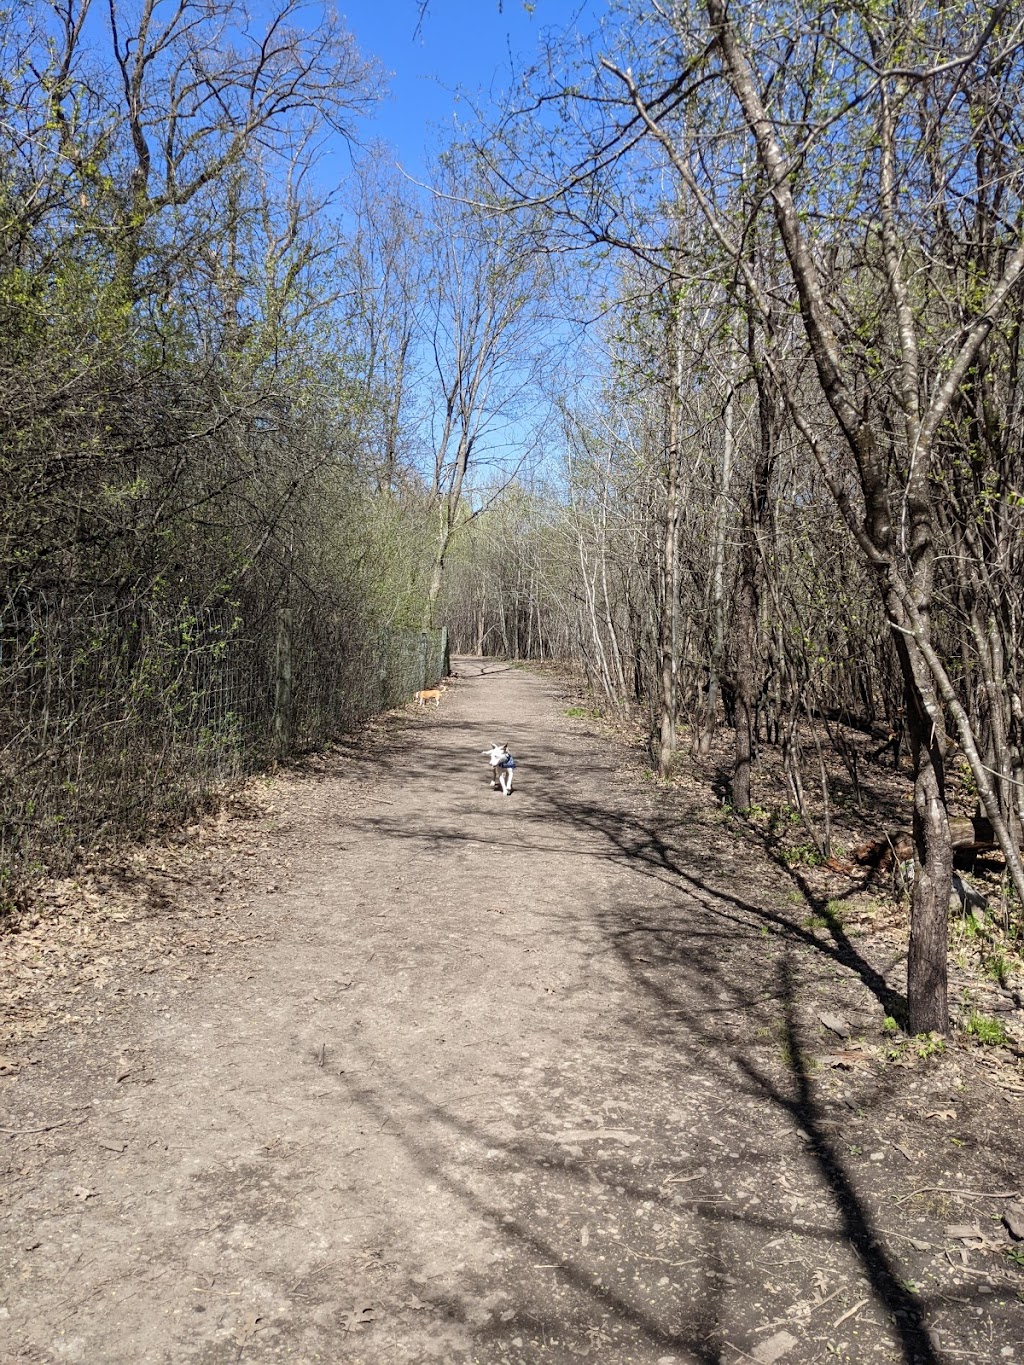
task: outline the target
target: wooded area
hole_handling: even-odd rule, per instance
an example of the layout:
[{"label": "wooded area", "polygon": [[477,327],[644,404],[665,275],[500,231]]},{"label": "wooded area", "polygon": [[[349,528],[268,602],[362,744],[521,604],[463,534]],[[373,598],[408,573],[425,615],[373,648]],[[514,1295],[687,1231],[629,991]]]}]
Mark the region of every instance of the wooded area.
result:
[{"label": "wooded area", "polygon": [[[3,211],[0,248],[4,600],[0,609],[6,895],[104,839],[185,814],[227,777],[326,738],[437,678],[444,625],[456,650],[571,664],[614,713],[644,718],[657,771],[669,778],[682,745],[706,757],[724,726],[732,738],[728,801],[739,812],[760,800],[758,753],[779,749],[791,798],[823,859],[831,855],[823,745],[835,750],[858,790],[856,733],[872,737],[873,762],[906,760],[913,777],[909,1028],[947,1029],[946,938],[956,816],[982,816],[1006,866],[1004,892],[1013,933],[1024,933],[1022,628],[1024,471],[1021,375],[1024,23],[1013,5],[620,5],[591,35],[557,34],[500,111],[441,155],[430,195],[390,171],[382,148],[361,155],[346,183],[325,192],[315,152],[325,130],[345,132],[374,99],[379,76],[333,20],[307,34],[290,2],[248,43],[240,8],[192,1],[99,13],[70,1],[0,15]],[[824,823],[803,792],[824,782]]]},{"label": "wooded area", "polygon": [[[424,438],[412,436],[413,377],[422,380],[425,340],[433,340],[437,371],[464,379],[439,334],[462,299],[438,298],[438,251],[450,261],[481,246],[452,236],[450,212],[427,217],[370,153],[354,167],[342,214],[318,176],[318,145],[329,132],[343,138],[379,94],[379,74],[334,19],[304,32],[296,3],[286,3],[254,32],[237,4],[112,5],[107,15],[85,1],[50,7],[19,4],[0,17],[0,50],[11,79],[0,91],[3,204],[0,286],[4,502],[0,530],[5,582],[0,608],[3,900],[14,903],[39,874],[60,872],[98,846],[201,811],[227,781],[343,732],[443,675],[444,635],[430,620],[428,592],[441,511],[459,498],[441,491],[458,461],[442,442],[432,481],[416,472]],[[417,422],[435,398],[421,381]]]},{"label": "wooded area", "polygon": [[[480,642],[489,628],[512,651],[571,653],[614,707],[646,706],[660,773],[669,775],[681,732],[700,753],[723,715],[735,734],[730,799],[738,810],[752,806],[757,745],[780,744],[798,795],[800,742],[838,744],[850,724],[907,753],[912,769],[914,875],[908,1010],[914,1031],[947,1028],[945,945],[951,871],[950,772],[990,824],[1013,887],[1017,931],[1024,888],[1020,851],[1022,798],[1020,329],[1022,20],[1012,5],[730,7],[708,4],[627,8],[592,41],[550,52],[489,144],[494,184],[516,201],[544,207],[558,249],[614,262],[617,283],[603,324],[603,385],[563,404],[568,506],[532,522],[543,540],[500,611],[478,596],[464,605],[459,641]],[[544,144],[547,156],[531,160],[518,149]]]}]

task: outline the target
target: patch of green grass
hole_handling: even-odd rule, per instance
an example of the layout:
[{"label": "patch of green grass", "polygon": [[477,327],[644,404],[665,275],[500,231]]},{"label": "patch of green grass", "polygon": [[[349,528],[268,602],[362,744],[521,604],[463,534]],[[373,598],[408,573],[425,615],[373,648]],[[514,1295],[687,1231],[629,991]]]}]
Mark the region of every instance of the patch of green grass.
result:
[{"label": "patch of green grass", "polygon": [[964,916],[962,920],[962,931],[965,938],[969,940],[973,940],[979,937],[982,931],[982,927],[972,911]]},{"label": "patch of green grass", "polygon": [[1004,988],[1009,985],[1011,970],[1011,963],[1004,951],[999,947],[988,954],[985,960],[984,967],[986,974]]},{"label": "patch of green grass", "polygon": [[843,926],[846,911],[842,903],[834,900],[828,902],[820,911],[810,916],[803,922],[805,927],[814,928],[822,927],[837,931]]},{"label": "patch of green grass", "polygon": [[963,1024],[963,1031],[965,1035],[983,1046],[1004,1046],[1010,1041],[1003,1026],[998,1020],[982,1014],[976,1010],[972,1010],[967,1016]]},{"label": "patch of green grass", "polygon": [[896,1020],[891,1016],[886,1016],[883,1022],[882,1028],[885,1035],[890,1037],[895,1036],[899,1033],[899,1026]]},{"label": "patch of green grass", "polygon": [[565,709],[565,714],[570,717],[577,718],[588,718],[591,714],[587,707],[580,706],[572,706]]},{"label": "patch of green grass", "polygon": [[782,859],[789,867],[816,867],[821,865],[822,861],[821,855],[813,845],[806,843],[791,846],[780,851]]}]

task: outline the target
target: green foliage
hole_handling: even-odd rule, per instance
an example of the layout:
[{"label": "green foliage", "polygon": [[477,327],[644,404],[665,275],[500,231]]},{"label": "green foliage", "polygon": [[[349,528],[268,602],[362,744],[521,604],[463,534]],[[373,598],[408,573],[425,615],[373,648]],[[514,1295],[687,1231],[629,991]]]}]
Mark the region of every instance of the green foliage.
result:
[{"label": "green foliage", "polygon": [[786,846],[781,851],[781,858],[789,867],[815,867],[820,866],[823,860],[821,854],[814,846],[808,843]]},{"label": "green foliage", "polygon": [[918,1057],[924,1059],[943,1054],[947,1045],[946,1039],[940,1033],[932,1032],[928,1033],[915,1035],[910,1042]]},{"label": "green foliage", "polygon": [[[924,1061],[943,1054],[948,1046],[944,1036],[937,1032],[919,1034],[893,1042],[884,1050],[888,1060],[897,1061],[913,1058]],[[898,1039],[898,1027],[884,1029],[889,1039]]]},{"label": "green foliage", "polygon": [[837,930],[843,926],[847,908],[841,901],[831,900],[827,902],[823,913],[829,926]]},{"label": "green foliage", "polygon": [[986,974],[996,981],[1001,987],[1007,987],[1010,982],[1013,965],[1003,948],[997,947],[986,954],[984,961],[984,967]]},{"label": "green foliage", "polygon": [[[15,39],[21,83],[0,83],[0,475],[0,567],[3,571],[0,740],[15,773],[0,795],[0,854],[7,897],[40,869],[64,867],[84,850],[203,807],[220,785],[299,746],[321,742],[422,685],[424,600],[428,525],[418,487],[382,488],[366,437],[392,395],[368,383],[352,316],[339,307],[337,228],[294,194],[293,168],[276,162],[274,150],[365,97],[365,69],[327,18],[316,45],[282,43],[261,68],[244,51],[204,53],[202,82],[210,101],[254,98],[269,121],[225,147],[222,121],[178,109],[170,137],[167,70],[184,79],[214,12],[199,6],[168,13],[158,48],[147,51],[127,8],[120,14],[125,44],[138,48],[142,119],[164,157],[154,157],[143,185],[119,86],[87,44],[107,42],[102,25],[62,54],[68,34],[45,16]],[[0,50],[14,31],[0,14]]]},{"label": "green foliage", "polygon": [[1008,1044],[1009,1039],[1004,1027],[999,1021],[983,1014],[976,1010],[970,1010],[963,1023],[962,1030],[966,1037],[983,1046],[1004,1046]]},{"label": "green foliage", "polygon": [[967,942],[972,942],[984,936],[984,928],[975,913],[972,907],[962,917],[959,922],[960,933]]}]

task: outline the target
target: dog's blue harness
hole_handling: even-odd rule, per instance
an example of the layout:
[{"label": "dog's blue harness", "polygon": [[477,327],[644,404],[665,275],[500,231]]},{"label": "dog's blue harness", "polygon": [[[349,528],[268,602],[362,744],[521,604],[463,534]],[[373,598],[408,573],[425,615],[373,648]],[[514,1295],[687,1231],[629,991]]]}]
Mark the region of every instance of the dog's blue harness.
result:
[{"label": "dog's blue harness", "polygon": [[502,758],[496,766],[504,768],[516,768],[516,763],[514,758],[510,753]]}]

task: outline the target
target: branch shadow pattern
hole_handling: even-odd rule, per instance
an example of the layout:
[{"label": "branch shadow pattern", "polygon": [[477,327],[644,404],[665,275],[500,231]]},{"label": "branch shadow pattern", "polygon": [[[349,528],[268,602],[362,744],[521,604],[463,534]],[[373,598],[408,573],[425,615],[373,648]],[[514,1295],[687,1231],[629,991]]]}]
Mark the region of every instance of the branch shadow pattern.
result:
[{"label": "branch shadow pattern", "polygon": [[[872,964],[860,954],[836,916],[824,916],[829,937],[825,940],[781,912],[738,896],[729,888],[712,884],[683,865],[675,846],[654,821],[616,813],[611,816],[600,807],[590,803],[555,801],[554,805],[563,818],[602,837],[633,870],[655,878],[698,899],[705,914],[717,919],[730,921],[737,931],[749,932],[752,924],[759,932],[761,925],[795,944],[806,947],[837,966],[856,975],[890,1015],[899,1019],[906,1013],[906,997]],[[809,891],[802,878],[796,881],[806,904],[820,912],[820,903]]]},{"label": "branch shadow pattern", "polygon": [[[388,1123],[422,1178],[442,1184],[461,1206],[486,1224],[500,1224],[504,1237],[512,1241],[528,1262],[555,1270],[561,1283],[573,1290],[586,1308],[578,1311],[578,1327],[608,1317],[631,1331],[639,1342],[662,1351],[685,1351],[693,1365],[722,1365],[720,1310],[714,1276],[708,1276],[685,1324],[672,1329],[623,1289],[609,1283],[587,1265],[583,1251],[576,1254],[543,1234],[527,1210],[512,1216],[507,1202],[483,1194],[450,1155],[452,1147],[500,1151],[506,1170],[531,1170],[540,1182],[572,1189],[593,1184],[594,1167],[561,1154],[542,1139],[510,1141],[478,1124],[459,1118],[451,1108],[432,1099],[419,1087],[386,1068],[382,1058],[365,1049],[364,1060],[368,1071],[387,1075],[386,1092],[399,1097],[398,1106],[387,1106],[382,1097],[383,1085],[350,1092],[378,1130]],[[548,1332],[564,1337],[568,1323],[563,1308],[556,1313],[542,1302],[544,1295],[530,1294],[520,1300],[518,1317],[525,1318],[539,1337]],[[603,1173],[628,1199],[657,1199],[658,1189],[631,1183],[624,1172],[615,1166]],[[722,1265],[722,1254],[712,1232],[703,1249],[703,1262],[708,1268]],[[441,1295],[451,1315],[464,1319],[465,1309],[458,1295]],[[481,1342],[504,1336],[502,1327],[494,1325],[476,1335]]]},{"label": "branch shadow pattern", "polygon": [[[520,821],[514,838],[497,825],[491,834],[472,833],[473,843],[600,859],[653,882],[662,906],[624,901],[592,907],[590,916],[605,946],[625,970],[634,991],[621,1022],[641,1044],[681,1052],[699,1045],[700,1064],[735,1091],[739,1079],[748,1101],[767,1105],[799,1133],[830,1214],[802,1234],[845,1248],[854,1257],[877,1305],[891,1324],[892,1341],[906,1365],[938,1365],[940,1358],[927,1322],[933,1301],[908,1289],[852,1173],[845,1166],[829,1130],[835,1125],[818,1095],[798,1022],[798,984],[792,965],[794,951],[857,977],[891,1014],[900,997],[835,924],[823,939],[778,911],[720,887],[686,867],[670,833],[630,812],[576,800],[555,789],[546,793]],[[449,1153],[453,1144],[482,1143],[518,1168],[577,1187],[594,1179],[594,1167],[553,1152],[548,1144],[506,1140],[474,1124],[393,1073],[387,1083],[408,1113],[400,1141],[423,1175],[439,1181],[475,1216],[499,1223],[529,1259],[541,1258],[600,1314],[612,1315],[654,1349],[684,1351],[700,1363],[735,1359],[727,1313],[714,1272],[691,1294],[691,1310],[673,1326],[594,1274],[592,1268],[543,1235],[526,1212],[510,1217],[504,1204],[461,1176]],[[767,1007],[782,1013],[788,1068],[785,1084],[772,1076],[740,1038],[723,1028],[723,1017]],[[704,1268],[728,1265],[719,1230],[738,1221],[748,1230],[787,1231],[786,1220],[720,1208],[712,1199],[692,1203],[705,1235],[700,1253]],[[766,932],[775,956],[774,978],[762,959],[762,974],[735,981],[728,976],[728,950],[737,944],[763,953]],[[626,1199],[658,1205],[665,1191],[655,1182],[638,1182],[621,1166],[612,1177]],[[383,1124],[390,1114],[379,1087],[357,1095],[371,1119]],[[385,816],[373,821],[395,839],[425,839],[424,830],[402,826]],[[469,835],[448,825],[447,832],[430,831],[433,845],[452,848]],[[556,936],[571,927],[572,914],[551,916],[549,931]],[[375,1057],[370,1064],[383,1074],[387,1064]],[[712,987],[718,991],[718,1004],[709,1003]]]}]

